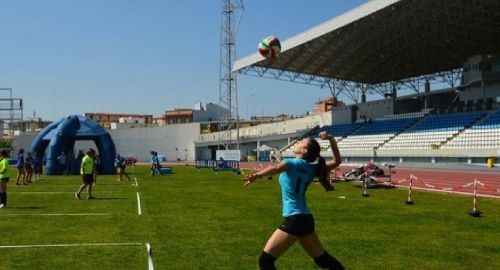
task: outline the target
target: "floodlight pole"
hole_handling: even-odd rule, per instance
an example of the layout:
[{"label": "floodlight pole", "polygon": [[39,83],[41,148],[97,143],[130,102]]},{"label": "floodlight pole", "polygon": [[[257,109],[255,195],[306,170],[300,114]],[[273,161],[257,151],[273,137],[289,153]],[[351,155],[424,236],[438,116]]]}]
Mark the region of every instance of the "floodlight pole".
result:
[{"label": "floodlight pole", "polygon": [[[12,88],[0,88],[0,91],[4,92],[8,92],[8,97],[4,97],[3,93],[0,98],[0,122],[4,122],[1,124],[3,125],[2,132],[5,132],[4,128],[7,126],[7,131],[10,138],[14,137],[15,129],[15,121],[18,121],[18,126],[21,133],[24,129],[23,128],[23,100],[20,98],[13,98],[12,93]],[[6,116],[1,113],[6,111],[9,114]]]},{"label": "floodlight pole", "polygon": [[[232,71],[233,65],[235,61],[235,45],[236,41],[235,37],[242,12],[244,8],[242,1],[222,0],[222,7],[221,32],[220,57],[220,71],[219,94],[219,101],[218,148],[230,149],[232,144],[232,134],[236,130],[236,149],[239,149],[239,120],[237,90],[237,82],[236,73]],[[237,21],[234,18],[234,11],[240,11]]]}]

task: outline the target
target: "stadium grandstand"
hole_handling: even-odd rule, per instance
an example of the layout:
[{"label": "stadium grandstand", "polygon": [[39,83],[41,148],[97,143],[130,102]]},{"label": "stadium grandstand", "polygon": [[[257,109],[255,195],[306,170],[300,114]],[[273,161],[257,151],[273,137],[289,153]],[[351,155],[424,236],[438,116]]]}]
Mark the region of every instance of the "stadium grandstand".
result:
[{"label": "stadium grandstand", "polygon": [[[263,144],[280,149],[306,130],[316,125],[321,125],[320,131],[329,131],[337,138],[342,156],[348,161],[397,161],[485,163],[486,159],[500,159],[500,3],[496,0],[373,0],[282,42],[282,52],[277,60],[266,60],[256,53],[236,61],[232,71],[252,76],[312,85],[329,90],[335,100],[343,100],[346,105],[334,106],[331,112],[282,122],[241,129],[240,148],[244,157],[249,156]],[[211,159],[219,145],[219,133],[203,134],[195,143],[197,159]],[[327,145],[322,144],[325,156],[331,156]],[[257,158],[264,159],[268,157],[257,154]]]}]

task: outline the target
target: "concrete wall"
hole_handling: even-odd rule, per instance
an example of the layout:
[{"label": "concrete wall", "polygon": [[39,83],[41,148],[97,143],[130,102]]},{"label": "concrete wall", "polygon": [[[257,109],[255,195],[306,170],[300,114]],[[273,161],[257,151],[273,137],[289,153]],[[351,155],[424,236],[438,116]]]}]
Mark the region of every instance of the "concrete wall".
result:
[{"label": "concrete wall", "polygon": [[119,129],[110,131],[110,134],[114,141],[116,146],[117,152],[123,155],[132,155],[141,161],[149,160],[149,151],[153,150],[157,151],[159,155],[164,155],[170,161],[179,159],[182,160],[194,160],[195,153],[193,141],[198,138],[200,131],[200,123],[192,123],[190,124],[168,125],[164,126],[140,128]]},{"label": "concrete wall", "polygon": [[376,119],[377,118],[381,118],[384,116],[393,114],[393,103],[391,99],[386,99],[384,100],[372,101],[364,103],[360,103],[356,104],[357,108],[357,120],[361,120],[360,116],[364,115],[368,118]]},{"label": "concrete wall", "polygon": [[332,124],[343,124],[352,123],[352,106],[344,106],[342,107],[337,107],[332,109]]},{"label": "concrete wall", "polygon": [[21,148],[25,150],[26,152],[30,150],[31,144],[36,137],[38,133],[25,133],[25,134],[18,136],[14,137],[12,142],[13,146],[13,151],[14,155],[17,155],[17,153]]},{"label": "concrete wall", "polygon": [[484,100],[483,97],[483,92],[481,88],[482,87],[470,87],[468,88],[464,91],[460,92],[460,100],[466,102],[469,100],[473,100],[475,101],[479,99],[483,99],[483,103],[487,98],[493,98],[493,100],[497,100],[495,99],[500,96],[500,84],[492,84],[486,83],[485,85]]},{"label": "concrete wall", "polygon": [[221,107],[216,104],[210,103],[206,104],[197,104],[196,108],[193,111],[193,122],[215,121],[218,121],[219,117],[219,109],[221,109],[221,115],[227,114],[230,112],[226,109]]},{"label": "concrete wall", "polygon": [[[165,155],[168,161],[178,160],[177,158],[181,160],[194,160],[195,155],[194,140],[199,137],[200,127],[200,123],[193,123],[189,124],[174,125],[140,128],[130,128],[114,130],[109,131],[116,147],[117,153],[125,156],[130,155],[134,156],[140,161],[149,161],[149,151],[153,150],[157,151],[159,155]],[[28,152],[31,145],[37,134],[25,134],[20,136],[15,137],[13,141],[14,154],[22,147]],[[77,141],[75,144],[75,156],[79,149],[86,149],[90,147],[96,148],[92,141]]]}]

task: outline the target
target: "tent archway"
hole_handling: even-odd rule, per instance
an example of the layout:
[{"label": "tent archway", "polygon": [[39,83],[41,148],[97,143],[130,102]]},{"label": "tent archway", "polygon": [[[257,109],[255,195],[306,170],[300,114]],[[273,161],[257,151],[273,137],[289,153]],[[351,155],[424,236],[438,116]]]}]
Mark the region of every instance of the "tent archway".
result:
[{"label": "tent archway", "polygon": [[57,163],[57,157],[63,152],[67,153],[74,148],[75,141],[80,140],[89,140],[94,142],[99,153],[101,164],[101,169],[100,173],[105,174],[115,174],[114,162],[116,151],[115,145],[111,137],[101,126],[91,119],[78,115],[70,115],[49,125],[36,137],[31,146],[31,152],[46,153],[46,165],[45,170],[47,175],[53,175],[62,174],[66,168]]}]

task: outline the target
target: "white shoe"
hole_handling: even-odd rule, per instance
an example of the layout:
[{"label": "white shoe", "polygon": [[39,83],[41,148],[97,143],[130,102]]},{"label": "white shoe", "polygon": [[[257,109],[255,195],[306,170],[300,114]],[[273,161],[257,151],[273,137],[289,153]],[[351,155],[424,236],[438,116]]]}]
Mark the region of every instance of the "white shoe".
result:
[{"label": "white shoe", "polygon": [[0,208],[5,208],[6,206],[4,204],[0,204]]}]

